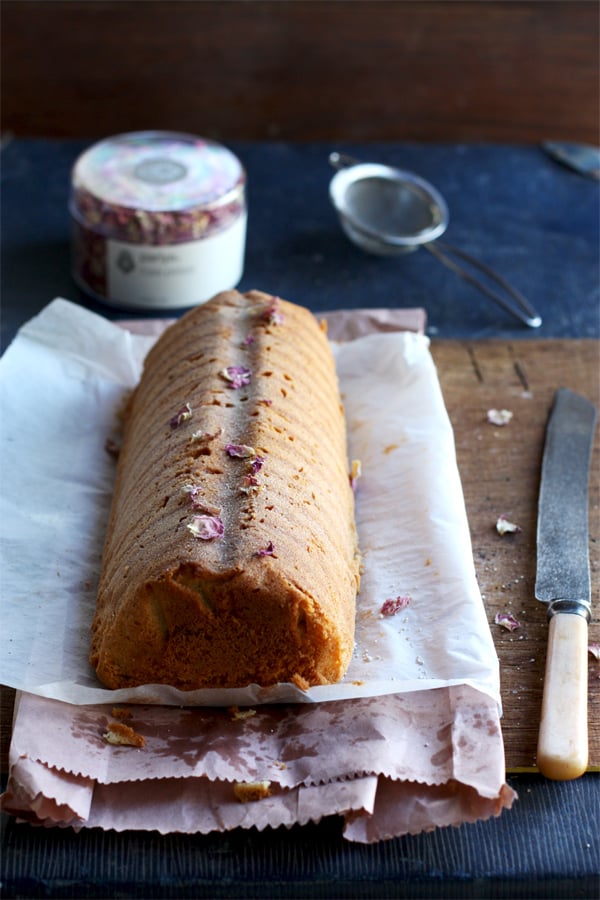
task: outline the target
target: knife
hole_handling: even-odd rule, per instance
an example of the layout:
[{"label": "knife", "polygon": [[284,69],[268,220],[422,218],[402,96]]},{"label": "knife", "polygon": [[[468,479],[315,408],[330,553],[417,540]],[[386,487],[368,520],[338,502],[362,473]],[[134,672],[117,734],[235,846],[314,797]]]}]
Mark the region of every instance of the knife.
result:
[{"label": "knife", "polygon": [[552,158],[582,175],[587,176],[596,180],[600,180],[600,148],[587,144],[558,141],[544,141],[541,146]]},{"label": "knife", "polygon": [[568,780],[579,777],[586,770],[588,759],[587,703],[587,662],[588,624],[591,617],[591,595],[588,541],[588,484],[592,447],[597,416],[596,408],[585,398],[563,387],[557,391],[547,425],[542,465],[538,510],[535,597],[548,606],[549,631],[541,716],[537,750],[538,769],[547,777],[556,780]]}]

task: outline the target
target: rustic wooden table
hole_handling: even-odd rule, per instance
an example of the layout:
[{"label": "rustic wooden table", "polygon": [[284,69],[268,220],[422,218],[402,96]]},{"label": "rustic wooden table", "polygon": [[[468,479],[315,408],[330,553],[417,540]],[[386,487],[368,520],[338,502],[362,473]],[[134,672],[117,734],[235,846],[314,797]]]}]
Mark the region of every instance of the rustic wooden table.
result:
[{"label": "rustic wooden table", "polygon": [[[534,599],[537,501],[546,422],[557,387],[565,386],[582,394],[598,407],[600,399],[600,344],[596,341],[564,340],[560,341],[531,341],[433,342],[432,350],[455,433],[457,455],[471,530],[476,571],[500,662],[504,736],[507,768],[511,772],[534,770],[548,631],[544,606]],[[590,484],[590,564],[595,601],[594,618],[590,627],[590,641],[600,638],[600,612],[597,595],[600,566],[600,442],[596,442]],[[600,663],[589,655],[589,710],[590,768],[600,768]],[[508,426],[494,427],[486,421],[486,411],[491,408],[509,409],[514,415]],[[496,613],[511,612],[522,626],[513,633],[493,624]],[[521,532],[500,536],[494,526],[500,513],[521,527]]]}]

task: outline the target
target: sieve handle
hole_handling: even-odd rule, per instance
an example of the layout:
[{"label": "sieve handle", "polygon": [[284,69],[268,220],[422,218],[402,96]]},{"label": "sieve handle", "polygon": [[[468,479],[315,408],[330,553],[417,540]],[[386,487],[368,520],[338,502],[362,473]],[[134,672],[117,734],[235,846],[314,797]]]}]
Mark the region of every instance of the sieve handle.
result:
[{"label": "sieve handle", "polygon": [[[434,243],[428,243],[422,244],[434,257],[451,270],[531,328],[537,328],[542,324],[542,320],[522,294],[491,268],[463,251],[443,241],[438,240]],[[484,274],[493,282],[503,289],[513,302],[491,288],[453,259],[452,256],[457,257]]]}]

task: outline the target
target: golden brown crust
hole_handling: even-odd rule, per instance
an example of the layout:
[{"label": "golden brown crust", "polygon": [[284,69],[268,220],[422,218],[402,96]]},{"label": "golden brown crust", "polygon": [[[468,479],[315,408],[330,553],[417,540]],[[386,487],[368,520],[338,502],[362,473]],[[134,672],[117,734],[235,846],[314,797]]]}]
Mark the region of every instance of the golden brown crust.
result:
[{"label": "golden brown crust", "polygon": [[334,682],[342,678],[352,654],[358,567],[352,493],[349,485],[344,420],[332,356],[324,334],[308,310],[259,292],[242,295],[232,290],[193,310],[168,329],[148,355],[141,380],[129,406],[105,548],[92,636],[91,660],[100,679],[111,688],[165,682],[185,690],[293,681],[305,685]]}]

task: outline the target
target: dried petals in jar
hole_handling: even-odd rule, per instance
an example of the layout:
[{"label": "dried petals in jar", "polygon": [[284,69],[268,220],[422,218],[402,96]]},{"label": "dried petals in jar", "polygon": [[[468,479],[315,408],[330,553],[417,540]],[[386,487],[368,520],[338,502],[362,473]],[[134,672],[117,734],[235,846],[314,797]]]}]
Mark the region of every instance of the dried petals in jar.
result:
[{"label": "dried petals in jar", "polygon": [[230,150],[217,143],[189,135],[166,132],[141,132],[119,135],[94,144],[77,159],[72,174],[70,211],[73,222],[73,275],[78,284],[93,296],[117,306],[144,309],[186,308],[205,301],[219,291],[235,287],[242,277],[246,234],[246,174],[240,161]]}]

